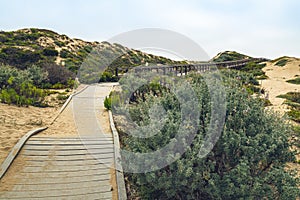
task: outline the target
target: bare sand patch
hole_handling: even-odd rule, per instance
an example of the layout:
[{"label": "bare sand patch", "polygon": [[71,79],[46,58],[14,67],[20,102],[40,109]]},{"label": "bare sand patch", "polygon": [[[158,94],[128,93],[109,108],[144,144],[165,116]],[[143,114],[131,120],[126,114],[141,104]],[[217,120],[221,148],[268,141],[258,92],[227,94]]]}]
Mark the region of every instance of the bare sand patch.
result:
[{"label": "bare sand patch", "polygon": [[269,99],[272,104],[271,108],[283,114],[288,110],[287,106],[283,104],[283,103],[285,99],[279,98],[276,96],[283,94],[285,94],[289,92],[300,92],[300,85],[292,84],[285,81],[293,79],[300,75],[300,59],[293,58],[289,58],[289,61],[284,67],[276,66],[275,63],[267,62],[267,65],[263,70],[269,78],[261,81],[262,89],[263,87],[268,94],[269,98]]},{"label": "bare sand patch", "polygon": [[51,122],[56,113],[58,113],[58,108],[52,107],[43,108],[31,107],[33,106],[25,107],[19,107],[0,103],[0,163],[2,163],[5,159],[13,147],[18,141],[21,137],[31,130],[45,126],[48,126]]},{"label": "bare sand patch", "polygon": [[54,122],[53,124],[49,125],[48,129],[40,133],[39,136],[63,137],[72,136],[78,136],[74,120],[72,106],[72,102],[68,104],[68,105],[65,109]]}]

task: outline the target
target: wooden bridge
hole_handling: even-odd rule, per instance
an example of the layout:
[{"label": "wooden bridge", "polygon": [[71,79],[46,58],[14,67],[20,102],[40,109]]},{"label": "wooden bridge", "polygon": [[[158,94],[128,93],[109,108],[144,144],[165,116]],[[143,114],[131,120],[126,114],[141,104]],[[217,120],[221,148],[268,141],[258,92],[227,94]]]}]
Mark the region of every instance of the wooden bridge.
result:
[{"label": "wooden bridge", "polygon": [[[212,70],[216,69],[220,69],[224,68],[231,69],[239,68],[244,66],[251,62],[261,62],[268,61],[268,59],[262,58],[249,58],[251,59],[246,59],[234,61],[218,62],[206,62],[193,64],[173,65],[150,66],[142,66],[134,68],[131,69],[135,73],[149,72],[153,72],[164,75],[171,74],[179,76],[185,75],[189,73],[190,72],[196,72],[203,73],[203,72]],[[117,68],[115,72],[115,76],[119,77],[119,69]],[[128,72],[130,69],[126,69],[125,72]]]}]

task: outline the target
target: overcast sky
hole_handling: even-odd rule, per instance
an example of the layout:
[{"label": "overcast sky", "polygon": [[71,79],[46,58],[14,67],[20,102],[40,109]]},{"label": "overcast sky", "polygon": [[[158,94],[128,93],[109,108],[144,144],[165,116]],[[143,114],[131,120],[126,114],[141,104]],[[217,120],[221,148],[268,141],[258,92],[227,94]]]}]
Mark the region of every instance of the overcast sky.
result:
[{"label": "overcast sky", "polygon": [[300,57],[300,0],[294,0],[173,0],[50,0],[0,0],[0,30],[13,30],[30,27],[51,29],[59,33],[89,41],[103,41],[123,32],[143,28],[159,28],[171,30],[183,34],[196,42],[212,57],[222,50],[234,50],[251,56],[273,58],[285,55]]}]

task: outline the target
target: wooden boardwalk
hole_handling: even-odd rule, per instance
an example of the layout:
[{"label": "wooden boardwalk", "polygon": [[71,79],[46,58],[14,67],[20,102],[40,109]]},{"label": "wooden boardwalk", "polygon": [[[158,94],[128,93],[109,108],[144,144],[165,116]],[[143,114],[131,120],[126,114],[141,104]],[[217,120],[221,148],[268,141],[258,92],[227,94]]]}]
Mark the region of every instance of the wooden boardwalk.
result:
[{"label": "wooden boardwalk", "polygon": [[54,136],[39,134],[29,138],[7,172],[0,181],[0,199],[117,199],[114,184],[115,179],[113,166],[114,162],[114,143],[112,134],[103,131],[102,123],[97,119],[96,110],[101,108],[102,100],[110,89],[104,88],[108,91],[97,92],[97,86],[89,86],[84,92],[74,96],[71,102],[76,123],[78,133],[71,136],[53,135]]},{"label": "wooden boardwalk", "polygon": [[8,189],[0,192],[0,199],[29,199],[42,198],[53,199],[62,198],[79,199],[83,198],[88,199],[112,199],[112,188],[110,183],[111,175],[111,170],[108,165],[114,160],[112,138],[109,140],[107,136],[95,138],[83,138],[75,137],[69,138],[40,137],[34,136],[28,140],[22,150],[13,164],[13,169],[18,170],[7,174],[10,176],[4,176],[1,187]]}]

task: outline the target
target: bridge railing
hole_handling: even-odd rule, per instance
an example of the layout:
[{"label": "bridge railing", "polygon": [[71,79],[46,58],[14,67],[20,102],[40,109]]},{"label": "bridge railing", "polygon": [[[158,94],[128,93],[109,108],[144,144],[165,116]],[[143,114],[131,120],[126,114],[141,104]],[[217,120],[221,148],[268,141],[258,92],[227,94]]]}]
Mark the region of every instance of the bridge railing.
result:
[{"label": "bridge railing", "polygon": [[[199,63],[193,64],[173,65],[149,66],[143,66],[130,69],[132,70],[136,73],[145,72],[154,72],[165,75],[168,74],[173,73],[177,75],[185,75],[192,71],[196,71],[200,73],[202,72],[202,73],[206,71],[211,70],[214,68],[235,68],[244,66],[251,62],[261,62],[268,61],[268,59],[262,58],[249,58],[251,59],[246,59],[234,61],[217,62],[213,62]],[[115,76],[119,77],[119,70],[117,67]],[[129,72],[129,69],[125,70]]]}]

